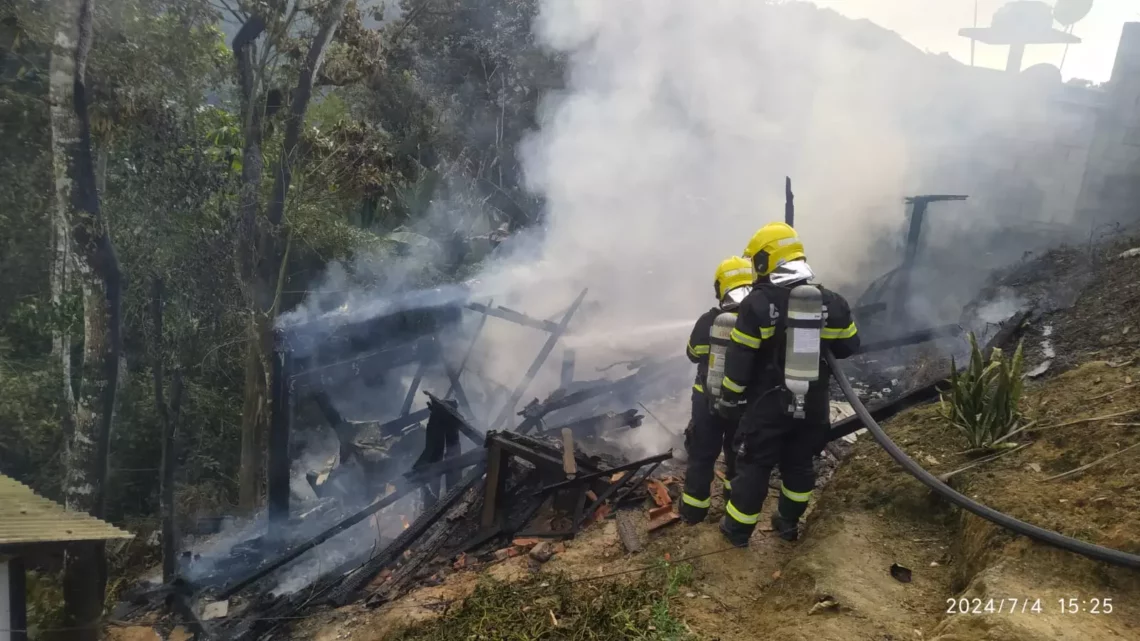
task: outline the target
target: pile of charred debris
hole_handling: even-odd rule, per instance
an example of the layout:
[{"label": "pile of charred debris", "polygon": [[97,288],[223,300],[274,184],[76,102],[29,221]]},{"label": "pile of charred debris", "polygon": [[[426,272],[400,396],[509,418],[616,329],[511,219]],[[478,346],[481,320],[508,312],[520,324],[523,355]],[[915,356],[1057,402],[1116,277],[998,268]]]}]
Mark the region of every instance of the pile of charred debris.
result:
[{"label": "pile of charred debris", "polygon": [[[167,607],[201,639],[260,639],[315,608],[362,602],[375,607],[456,569],[527,553],[538,562],[550,557],[558,541],[572,538],[591,524],[653,501],[651,531],[675,522],[669,494],[671,450],[629,461],[612,442],[614,435],[640,426],[644,417],[632,407],[651,390],[686,390],[691,370],[684,358],[629,363],[630,374],[616,379],[573,381],[574,352],[563,349],[562,388],[515,411],[584,299],[585,290],[556,322],[536,319],[506,308],[470,302],[454,292],[435,291],[426,303],[422,296],[350,330],[318,335],[325,349],[297,343],[312,332],[280,331],[273,368],[272,412],[267,463],[268,494],[266,515],[243,525],[232,525],[175,554],[177,561],[161,582],[142,584],[125,595],[115,617],[137,619],[141,613]],[[455,367],[441,353],[439,333],[457,326],[461,309],[481,315],[471,339],[473,345],[488,316],[546,332],[548,336],[531,365],[493,418],[478,422],[460,376],[471,349]],[[411,364],[416,369],[399,416],[383,423],[346,420],[328,395],[346,376],[365,377]],[[317,500],[298,501],[294,410],[303,402],[317,406],[340,440],[340,456],[360,463],[364,476],[350,476],[345,465],[300,477]],[[420,388],[432,368],[444,370],[450,388],[442,395]],[[368,442],[383,441],[386,457],[367,457]],[[412,412],[417,396],[426,399],[426,408]],[[352,483],[354,493],[337,492]],[[326,348],[339,340],[341,349]]]}]

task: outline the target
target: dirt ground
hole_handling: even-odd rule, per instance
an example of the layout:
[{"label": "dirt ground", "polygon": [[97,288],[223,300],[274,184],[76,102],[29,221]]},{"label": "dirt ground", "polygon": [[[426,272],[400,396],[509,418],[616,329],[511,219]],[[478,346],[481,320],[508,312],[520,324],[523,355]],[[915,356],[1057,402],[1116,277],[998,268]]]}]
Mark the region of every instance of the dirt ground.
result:
[{"label": "dirt ground", "polygon": [[[611,520],[590,529],[537,571],[616,580],[664,559],[693,566],[693,583],[670,604],[698,638],[707,640],[770,639],[789,641],[816,639],[936,639],[940,641],[1070,639],[1140,639],[1140,578],[1130,571],[1114,568],[1004,533],[976,517],[966,516],[937,499],[865,438],[812,507],[802,541],[790,545],[759,529],[747,550],[730,549],[716,529],[719,501],[707,523],[692,527],[676,525],[651,538],[642,553],[626,554]],[[1090,462],[1140,441],[1135,422],[1140,418],[1140,388],[1126,381],[1140,381],[1140,368],[1094,362],[1029,387],[1025,396],[1029,417],[1043,428],[1022,440],[1028,447],[952,478],[952,484],[961,491],[1018,518],[1089,541],[1135,552],[1140,544],[1140,464],[1127,453],[1066,478],[1046,482],[1048,477]],[[479,572],[456,572],[441,586],[424,588],[395,603],[372,612],[349,607],[297,630],[296,639],[379,641],[396,629],[444,610],[443,602],[465,597],[481,580]],[[935,405],[901,414],[884,427],[909,454],[937,475],[959,469],[973,460],[961,439],[939,415]],[[487,568],[484,574],[502,580],[519,579],[533,571],[523,556]],[[1060,601],[1076,598],[1084,612],[1062,614]],[[911,581],[904,583],[891,575],[894,563],[911,570]],[[1008,612],[1013,602],[1039,603],[1040,611]],[[1120,417],[1060,427],[1049,426],[1114,414]],[[1105,609],[1104,600],[1110,599],[1112,613],[1093,614],[1091,608]],[[969,614],[956,613],[965,598]]]},{"label": "dirt ground", "polygon": [[[421,588],[399,601],[372,611],[350,606],[296,626],[294,639],[380,641],[397,629],[438,614],[473,590],[484,575],[509,581],[537,572],[559,572],[579,579],[617,581],[666,560],[692,565],[692,581],[669,605],[698,638],[710,640],[907,639],[1029,641],[1052,639],[1112,640],[1140,638],[1140,575],[1017,537],[948,505],[903,471],[866,436],[811,507],[801,541],[787,544],[760,527],[748,549],[730,549],[716,528],[723,507],[718,498],[707,522],[697,526],[676,525],[652,535],[641,553],[626,554],[612,520],[593,526],[538,569],[521,556],[483,569],[457,572],[438,586]],[[1135,264],[1106,261],[1084,284],[1074,306],[1043,314],[1030,331],[1032,341],[1048,323],[1061,366],[1028,384],[1022,404],[1031,428],[1013,439],[1023,448],[953,476],[950,482],[959,491],[1016,518],[1090,542],[1140,554],[1140,444],[1140,428],[1140,281]],[[968,452],[964,441],[932,405],[905,412],[883,426],[902,448],[934,474],[947,474],[974,463],[980,455]],[[892,576],[893,564],[909,570],[909,583]],[[1087,470],[1053,478],[1095,461]]]}]

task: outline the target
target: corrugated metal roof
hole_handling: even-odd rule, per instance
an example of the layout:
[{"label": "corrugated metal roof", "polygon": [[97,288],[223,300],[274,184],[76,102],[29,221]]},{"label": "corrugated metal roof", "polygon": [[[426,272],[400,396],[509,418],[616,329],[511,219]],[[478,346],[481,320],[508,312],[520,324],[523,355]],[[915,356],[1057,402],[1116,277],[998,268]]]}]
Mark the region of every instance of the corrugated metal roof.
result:
[{"label": "corrugated metal roof", "polygon": [[102,540],[133,538],[132,534],[82,512],[71,511],[59,504],[37,494],[30,488],[0,473],[0,545],[14,544]]}]

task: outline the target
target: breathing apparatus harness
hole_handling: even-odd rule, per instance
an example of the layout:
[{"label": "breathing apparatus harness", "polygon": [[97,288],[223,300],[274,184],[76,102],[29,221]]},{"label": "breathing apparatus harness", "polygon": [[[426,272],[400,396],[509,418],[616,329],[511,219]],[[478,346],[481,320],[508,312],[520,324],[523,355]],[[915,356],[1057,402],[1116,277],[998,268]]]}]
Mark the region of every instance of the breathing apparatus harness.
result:
[{"label": "breathing apparatus harness", "polygon": [[[785,347],[777,362],[767,365],[782,373],[783,384],[765,392],[764,396],[778,391],[786,397],[785,414],[791,418],[802,419],[806,416],[806,397],[812,383],[819,380],[823,329],[827,315],[820,286],[809,282],[815,275],[805,261],[793,261],[782,265],[761,282],[756,283],[758,287],[771,286],[789,288],[787,310],[781,310],[773,303],[769,303],[769,313],[775,327],[784,326]],[[719,414],[734,414],[742,402],[728,403],[723,400],[721,384],[724,376],[724,356],[737,315],[734,311],[720,314],[714,321],[710,339],[709,393]],[[714,370],[714,362],[720,366]]]}]

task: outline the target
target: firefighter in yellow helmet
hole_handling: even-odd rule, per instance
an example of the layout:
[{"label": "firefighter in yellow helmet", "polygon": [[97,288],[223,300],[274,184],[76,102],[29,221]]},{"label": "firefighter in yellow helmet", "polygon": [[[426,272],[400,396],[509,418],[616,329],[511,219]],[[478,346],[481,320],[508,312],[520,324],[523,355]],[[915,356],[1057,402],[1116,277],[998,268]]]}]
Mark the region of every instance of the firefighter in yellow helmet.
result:
[{"label": "firefighter in yellow helmet", "polygon": [[725,454],[726,478],[724,485],[724,498],[729,500],[736,456],[733,444],[736,422],[713,412],[713,404],[720,391],[725,353],[729,343],[729,335],[735,322],[735,310],[748,294],[754,279],[751,261],[734,255],[720,263],[714,275],[714,288],[718,304],[699,317],[691,333],[687,349],[688,358],[698,366],[692,394],[692,417],[684,436],[688,459],[684,490],[679,514],[690,525],[704,521],[710,506],[710,487],[713,480],[716,461],[722,450]]},{"label": "firefighter in yellow helmet", "polygon": [[813,456],[824,447],[829,427],[829,372],[821,351],[828,348],[837,358],[846,358],[858,350],[859,338],[847,301],[838,294],[810,281],[815,277],[807,262],[803,246],[795,230],[785,223],[772,223],[761,228],[749,241],[744,254],[753,264],[757,279],[749,295],[741,303],[726,354],[722,396],[714,409],[725,418],[740,417],[737,439],[737,472],[721,529],[732,544],[745,547],[758,521],[772,470],[779,465],[782,482],[778,508],[771,518],[773,529],[783,540],[796,540],[799,520],[805,511],[815,483]]}]

